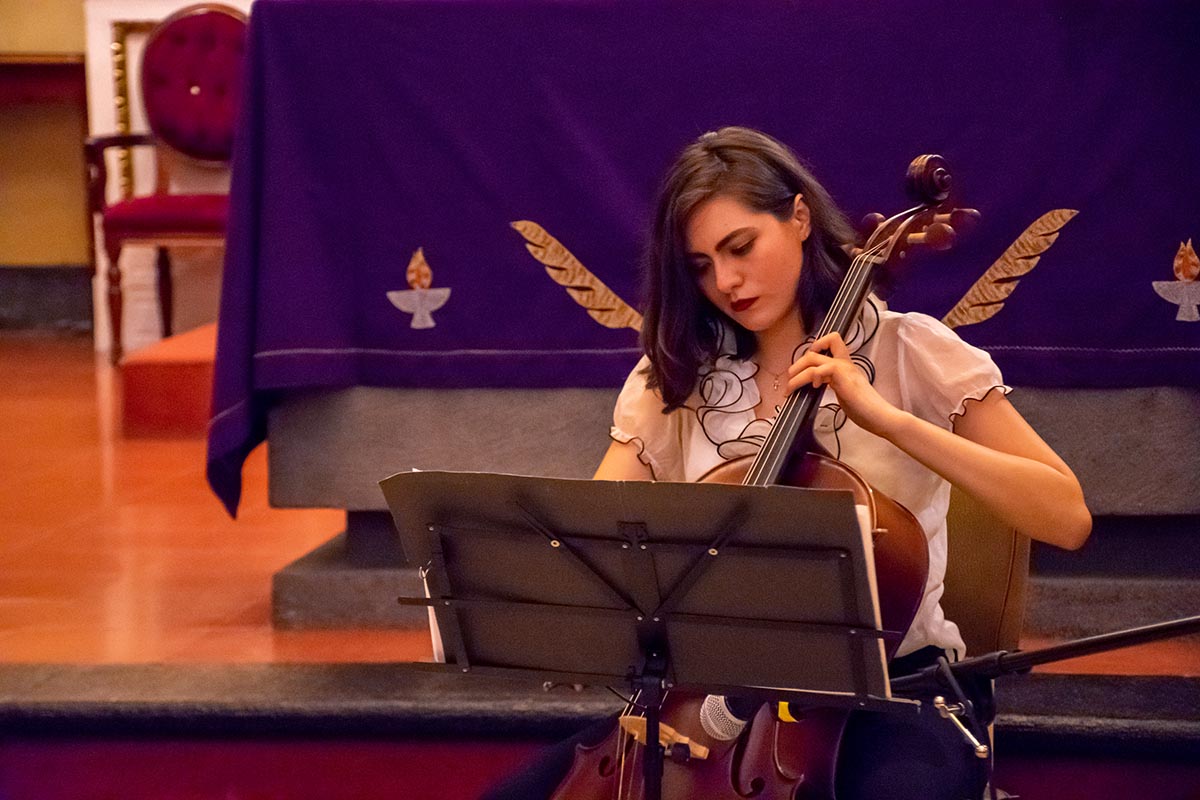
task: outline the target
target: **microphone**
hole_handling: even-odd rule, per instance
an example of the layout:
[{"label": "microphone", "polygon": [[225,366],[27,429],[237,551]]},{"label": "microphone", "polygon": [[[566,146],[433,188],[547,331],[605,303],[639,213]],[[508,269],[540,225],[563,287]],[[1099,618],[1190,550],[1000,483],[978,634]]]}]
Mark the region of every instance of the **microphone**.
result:
[{"label": "microphone", "polygon": [[719,741],[731,741],[739,736],[762,703],[745,698],[729,698],[718,695],[707,695],[702,705],[699,714],[702,728],[711,739]]}]

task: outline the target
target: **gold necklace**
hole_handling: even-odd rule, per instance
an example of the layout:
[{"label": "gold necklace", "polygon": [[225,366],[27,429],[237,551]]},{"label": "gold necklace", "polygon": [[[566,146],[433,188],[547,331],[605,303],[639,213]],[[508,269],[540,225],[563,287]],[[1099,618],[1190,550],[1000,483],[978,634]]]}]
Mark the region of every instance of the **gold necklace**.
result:
[{"label": "gold necklace", "polygon": [[772,390],[778,392],[780,389],[780,380],[786,375],[790,368],[790,364],[782,370],[776,373],[775,373],[768,369],[762,364],[758,362],[758,366],[763,369],[766,373],[772,377]]}]

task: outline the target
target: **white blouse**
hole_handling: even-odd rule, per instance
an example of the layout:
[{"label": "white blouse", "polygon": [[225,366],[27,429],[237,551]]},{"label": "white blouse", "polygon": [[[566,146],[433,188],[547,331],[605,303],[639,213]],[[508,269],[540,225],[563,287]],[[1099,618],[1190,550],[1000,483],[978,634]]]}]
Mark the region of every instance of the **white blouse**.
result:
[{"label": "white blouse", "polygon": [[[760,396],[754,379],[756,364],[733,357],[733,336],[725,335],[717,361],[701,369],[697,387],[684,406],[664,415],[662,396],[646,387],[648,359],[643,358],[628,378],[616,404],[611,435],[615,441],[636,443],[641,461],[649,466],[656,480],[692,482],[725,460],[758,451],[773,421],[755,418]],[[870,298],[846,341],[853,361],[862,368],[879,394],[896,406],[949,431],[968,399],[981,399],[994,389],[1010,392],[989,354],[966,343],[940,322],[924,314],[891,312],[880,299]],[[929,543],[929,574],[922,602],[897,655],[905,655],[928,645],[955,650],[960,659],[966,651],[957,626],[945,618],[940,606],[947,555],[946,517],[950,493],[949,483],[882,438],[862,430],[841,412],[831,388],[824,391],[815,426],[818,443],[860,473],[867,482],[911,511],[922,525]]]}]

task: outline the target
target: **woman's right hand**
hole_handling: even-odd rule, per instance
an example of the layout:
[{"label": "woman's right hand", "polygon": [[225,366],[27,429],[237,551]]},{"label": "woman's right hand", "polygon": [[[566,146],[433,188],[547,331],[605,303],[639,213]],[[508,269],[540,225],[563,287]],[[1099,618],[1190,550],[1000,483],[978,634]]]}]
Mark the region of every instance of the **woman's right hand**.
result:
[{"label": "woman's right hand", "polygon": [[814,341],[807,351],[789,367],[788,393],[807,386],[819,388],[828,385],[833,389],[839,405],[849,419],[861,428],[888,439],[890,430],[895,427],[906,414],[883,398],[871,383],[864,371],[851,360],[849,350],[839,333],[834,332]]}]

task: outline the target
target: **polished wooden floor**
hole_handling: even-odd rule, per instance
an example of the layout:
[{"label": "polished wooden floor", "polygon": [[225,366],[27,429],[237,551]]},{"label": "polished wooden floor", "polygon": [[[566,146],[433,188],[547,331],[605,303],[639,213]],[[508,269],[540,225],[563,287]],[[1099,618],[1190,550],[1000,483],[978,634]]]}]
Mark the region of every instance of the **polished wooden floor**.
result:
[{"label": "polished wooden floor", "polygon": [[123,439],[120,429],[119,373],[92,354],[90,339],[3,334],[0,341],[0,555],[0,660],[5,662],[124,663],[406,661],[430,656],[426,634],[391,631],[275,631],[270,624],[270,575],[341,530],[343,515],[331,510],[280,510],[266,506],[266,447],[254,451],[246,465],[243,507],[236,522],[228,517],[204,480],[205,443],[200,439]]},{"label": "polished wooden floor", "polygon": [[[386,630],[322,631],[276,631],[270,623],[270,578],[272,573],[340,531],[343,516],[337,511],[271,509],[266,504],[266,447],[254,451],[246,465],[242,508],[238,520],[230,520],[204,481],[204,442],[199,439],[123,439],[119,426],[119,374],[92,353],[88,339],[0,334],[0,476],[0,663],[215,663],[408,661],[430,657],[426,635]],[[1200,636],[1055,664],[1055,672],[1200,675]]]}]

